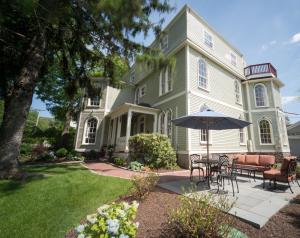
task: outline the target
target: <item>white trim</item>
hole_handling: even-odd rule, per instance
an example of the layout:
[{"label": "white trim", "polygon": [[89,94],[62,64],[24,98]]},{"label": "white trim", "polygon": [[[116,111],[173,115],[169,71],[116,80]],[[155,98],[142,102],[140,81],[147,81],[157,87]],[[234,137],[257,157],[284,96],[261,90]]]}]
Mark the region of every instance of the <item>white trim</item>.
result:
[{"label": "white trim", "polygon": [[104,109],[105,107],[105,112],[109,112],[110,110],[108,108],[108,99],[109,91],[109,87],[107,84],[106,89],[106,96],[105,101],[105,105]]},{"label": "white trim", "polygon": [[231,108],[242,112],[246,112],[241,108],[239,108],[235,106],[233,106],[229,104],[214,98],[203,94],[199,92],[192,90],[191,89],[190,94],[191,94],[195,96],[201,97],[205,99],[209,100],[213,102],[219,103],[220,104]]},{"label": "white trim", "polygon": [[[189,93],[188,93],[190,89],[190,79],[189,75],[190,67],[189,60],[190,62],[189,55],[189,45],[187,45],[186,50],[186,69],[186,111],[188,116],[190,113],[190,100]],[[191,129],[189,128],[187,128],[186,131],[187,149],[190,150],[191,148]]]},{"label": "white trim", "polygon": [[[263,118],[257,120],[258,130],[259,139],[259,143],[262,147],[263,146],[275,145],[274,137],[273,128],[272,122],[269,118],[265,117],[261,117]],[[268,121],[270,127],[270,131],[271,135],[270,134],[271,142],[272,143],[261,143],[260,125],[261,120],[262,121],[264,120]]]},{"label": "white trim", "polygon": [[183,95],[185,95],[185,93],[187,92],[183,91],[182,92],[175,94],[172,96],[168,97],[168,98],[161,101],[152,105],[154,107],[158,106],[174,99]]},{"label": "white trim", "polygon": [[92,108],[100,108],[101,106],[101,101],[102,101],[100,96],[95,96],[98,97],[99,97],[99,102],[98,100],[99,104],[100,105],[91,105],[91,97],[88,97],[87,107]]},{"label": "white trim", "polygon": [[[254,85],[253,89],[254,97],[255,107],[258,108],[265,108],[269,107],[269,102],[268,95],[267,86],[266,88],[265,84],[261,83],[256,83],[258,84]],[[262,86],[264,89],[264,95],[265,105],[261,106],[259,106],[257,105],[256,96],[256,87],[258,86]]]},{"label": "white trim", "polygon": [[[234,82],[234,89],[235,99],[235,103],[242,106],[242,93],[240,81],[237,79],[235,79]],[[237,93],[239,97],[239,100],[237,100]],[[238,86],[238,92],[235,90],[237,89],[236,86]]]},{"label": "white trim", "polygon": [[[85,145],[95,145],[97,141],[97,134],[99,126],[100,122],[99,124],[99,119],[95,116],[89,116],[91,117],[87,117],[84,123],[84,128],[82,138],[82,143],[80,144]],[[85,135],[87,127],[87,124],[88,120],[93,119],[93,118],[96,119],[97,122],[95,136],[95,142],[93,143],[86,143],[85,140]]]},{"label": "white trim", "polygon": [[[209,32],[205,29],[203,29],[203,44],[207,47],[213,50],[214,50],[214,43],[213,34]],[[211,46],[206,43],[206,39],[205,36],[207,35],[211,37]]]},{"label": "white trim", "polygon": [[81,118],[82,112],[80,112],[79,115],[79,119],[77,125],[76,136],[75,149],[78,148],[77,145],[79,134],[81,122]]},{"label": "white trim", "polygon": [[[209,80],[210,76],[209,73],[209,69],[207,61],[202,57],[196,57],[198,58],[197,63],[198,63],[197,66],[197,85],[199,89],[209,92],[210,90],[210,84]],[[206,88],[201,86],[200,85],[200,61],[203,61],[205,65],[206,71],[206,78],[205,76],[206,84]]]}]

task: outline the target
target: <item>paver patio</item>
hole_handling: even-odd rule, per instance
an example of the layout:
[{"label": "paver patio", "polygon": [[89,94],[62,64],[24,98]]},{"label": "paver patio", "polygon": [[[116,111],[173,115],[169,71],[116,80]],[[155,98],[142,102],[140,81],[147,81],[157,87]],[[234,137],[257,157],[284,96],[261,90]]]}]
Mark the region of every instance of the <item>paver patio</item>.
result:
[{"label": "paver patio", "polygon": [[[291,193],[288,187],[284,184],[278,184],[276,191],[270,187],[267,181],[266,185],[266,189],[263,189],[262,179],[257,178],[255,181],[246,177],[238,177],[239,193],[233,198],[231,183],[229,186],[226,180],[225,183],[225,192],[219,193],[227,195],[230,200],[235,201],[233,208],[230,211],[231,214],[259,228],[263,227],[269,219],[282,208],[289,203],[290,200],[300,194],[300,187],[295,183],[291,184],[294,194]],[[159,186],[166,189],[179,194],[184,194],[188,195],[189,193],[185,193],[182,191],[190,191],[195,184],[190,182],[188,179],[169,182],[159,184]],[[216,194],[217,188],[216,184],[212,184],[211,189],[208,191],[206,183],[200,183],[195,189],[199,192],[209,192]]]}]

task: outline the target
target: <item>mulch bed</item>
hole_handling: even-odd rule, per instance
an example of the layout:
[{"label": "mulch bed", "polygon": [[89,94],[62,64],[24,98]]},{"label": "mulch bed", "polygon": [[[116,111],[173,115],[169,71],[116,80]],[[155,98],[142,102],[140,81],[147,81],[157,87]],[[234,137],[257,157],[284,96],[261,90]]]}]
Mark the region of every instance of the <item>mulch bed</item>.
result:
[{"label": "mulch bed", "polygon": [[[139,221],[140,225],[137,236],[138,238],[147,237],[161,237],[167,221],[168,212],[173,209],[179,204],[178,195],[167,190],[157,187],[145,200],[141,202],[138,211],[136,220]],[[272,238],[276,237],[281,238],[293,238],[300,237],[300,194],[292,202],[281,210],[269,220],[267,224],[262,229],[257,229],[250,225],[236,218],[235,219],[235,227],[246,234],[250,238]]]}]

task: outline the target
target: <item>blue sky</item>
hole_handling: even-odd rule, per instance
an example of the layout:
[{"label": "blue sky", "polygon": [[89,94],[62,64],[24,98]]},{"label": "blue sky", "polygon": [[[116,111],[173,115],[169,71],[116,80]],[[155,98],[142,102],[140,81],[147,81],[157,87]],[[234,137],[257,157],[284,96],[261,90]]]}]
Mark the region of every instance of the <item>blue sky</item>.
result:
[{"label": "blue sky", "polygon": [[[253,0],[249,1],[243,0],[228,0],[224,1],[216,0],[203,0],[177,1],[171,0],[170,3],[177,9],[169,14],[164,16],[167,24],[186,3],[206,20],[212,27],[244,54],[247,64],[252,64],[270,62],[274,65],[278,72],[278,76],[286,86],[280,90],[285,102],[283,107],[285,111],[299,114],[299,115],[290,115],[290,119],[294,122],[300,120],[300,105],[300,101],[294,100],[294,97],[300,95],[300,0]],[[31,107],[45,110],[44,104],[35,98]],[[150,34],[146,39],[141,39],[147,44],[151,43],[154,36]],[[40,115],[47,116],[51,115],[46,111],[42,111]],[[157,14],[152,17],[156,18]]]}]

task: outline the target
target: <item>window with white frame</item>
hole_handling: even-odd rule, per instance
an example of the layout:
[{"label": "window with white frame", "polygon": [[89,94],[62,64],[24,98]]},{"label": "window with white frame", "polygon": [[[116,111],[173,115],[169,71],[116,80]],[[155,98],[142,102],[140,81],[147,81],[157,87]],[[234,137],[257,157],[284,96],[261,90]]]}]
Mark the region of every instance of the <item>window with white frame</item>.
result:
[{"label": "window with white frame", "polygon": [[230,52],[230,61],[232,65],[236,66],[237,64],[237,58],[236,54],[235,54],[232,52]]},{"label": "window with white frame", "polygon": [[165,67],[165,68],[161,70],[159,77],[159,95],[162,95],[171,91],[172,91],[172,86],[173,88],[172,81],[172,71],[171,67]]},{"label": "window with white frame", "polygon": [[99,107],[100,105],[100,97],[98,96],[94,96],[96,97],[89,98],[88,101],[88,106],[95,107]]},{"label": "window with white frame", "polygon": [[[240,128],[239,131],[239,138],[240,144],[245,144],[245,137],[244,128]],[[239,118],[241,121],[243,119],[241,115]]]},{"label": "window with white frame", "polygon": [[260,140],[261,144],[272,144],[271,123],[267,120],[264,119],[259,122],[259,126]]},{"label": "window with white frame", "polygon": [[139,97],[142,97],[146,95],[146,85],[144,85],[140,87],[139,90]]},{"label": "window with white frame", "polygon": [[208,136],[207,131],[206,129],[200,129],[200,143],[207,143]]},{"label": "window with white frame", "polygon": [[205,45],[206,45],[211,48],[213,48],[213,39],[211,34],[206,31],[204,31],[204,41]]},{"label": "window with white frame", "polygon": [[163,52],[164,51],[168,49],[168,35],[165,35],[161,38],[160,43],[160,48]]},{"label": "window with white frame", "polygon": [[199,59],[198,64],[198,87],[203,89],[207,89],[208,83],[208,76],[207,65],[204,59]]},{"label": "window with white frame", "polygon": [[235,99],[236,103],[241,103],[241,95],[240,84],[238,80],[235,80],[235,86],[234,84],[235,92]]},{"label": "window with white frame", "polygon": [[257,84],[254,89],[255,97],[256,106],[258,107],[262,107],[267,106],[267,100],[266,95],[267,95],[265,86],[262,84]]},{"label": "window with white frame", "polygon": [[163,112],[162,111],[159,115],[159,130],[160,134],[165,134],[165,113]]},{"label": "window with white frame", "polygon": [[86,121],[84,136],[84,144],[95,144],[96,138],[97,124],[98,122],[96,118],[91,118]]},{"label": "window with white frame", "polygon": [[169,138],[172,138],[172,113],[171,109],[168,109],[166,113],[166,133]]}]

